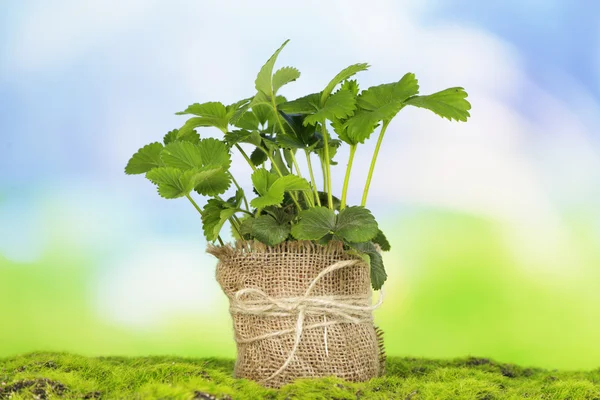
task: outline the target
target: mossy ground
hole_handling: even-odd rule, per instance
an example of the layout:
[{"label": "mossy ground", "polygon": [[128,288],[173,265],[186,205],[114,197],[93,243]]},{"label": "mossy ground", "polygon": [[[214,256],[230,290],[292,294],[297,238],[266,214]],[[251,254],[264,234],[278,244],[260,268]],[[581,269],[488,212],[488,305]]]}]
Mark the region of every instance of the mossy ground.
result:
[{"label": "mossy ground", "polygon": [[479,399],[483,400],[502,399],[600,399],[600,369],[588,372],[551,371],[497,363],[486,359],[470,358],[444,361],[407,358],[389,358],[387,375],[364,383],[351,383],[335,378],[300,380],[279,390],[267,389],[253,382],[231,378],[234,361],[217,359],[193,359],[173,357],[104,357],[92,358],[60,353],[33,353],[27,355],[0,359],[0,399],[62,398],[75,399],[153,399],[355,399]]}]

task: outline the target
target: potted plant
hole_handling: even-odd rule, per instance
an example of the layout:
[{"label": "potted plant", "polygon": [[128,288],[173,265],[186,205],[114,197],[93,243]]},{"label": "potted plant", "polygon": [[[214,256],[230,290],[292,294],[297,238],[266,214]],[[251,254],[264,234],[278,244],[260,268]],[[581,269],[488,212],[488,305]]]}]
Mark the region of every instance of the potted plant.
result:
[{"label": "potted plant", "polygon": [[[229,299],[238,352],[234,375],[256,380],[268,386],[278,387],[296,378],[334,375],[354,381],[366,380],[383,373],[384,357],[381,333],[373,324],[372,289],[380,290],[387,277],[381,254],[391,248],[373,215],[366,207],[370,185],[382,141],[392,119],[406,106],[425,108],[449,120],[467,121],[470,105],[462,88],[454,87],[429,95],[418,95],[419,86],[414,74],[408,72],[399,81],[360,90],[358,82],[349,78],[369,67],[366,63],[354,64],[342,70],[321,91],[290,101],[280,94],[281,87],[301,77],[297,68],[284,67],[274,71],[275,62],[286,41],[261,68],[255,81],[256,94],[229,105],[218,102],[194,103],[178,114],[192,115],[181,128],[168,132],[161,141],[148,144],[135,153],[125,168],[126,174],[143,174],[157,187],[159,195],[168,199],[186,197],[201,216],[204,234],[209,242],[208,252],[218,257],[217,280]],[[360,205],[347,205],[348,186],[356,150],[376,132],[377,141]],[[331,191],[333,158],[339,147],[348,145],[349,154],[341,197],[336,197]],[[239,152],[248,165],[254,193],[246,193],[230,171],[231,152]],[[201,138],[196,128],[215,127],[223,134],[218,138]],[[226,245],[219,235],[226,223],[230,224],[235,243]],[[323,178],[322,186],[317,185],[315,164],[319,165]],[[193,192],[207,199],[202,208],[192,197]],[[299,165],[301,156],[305,161],[305,172]]]}]

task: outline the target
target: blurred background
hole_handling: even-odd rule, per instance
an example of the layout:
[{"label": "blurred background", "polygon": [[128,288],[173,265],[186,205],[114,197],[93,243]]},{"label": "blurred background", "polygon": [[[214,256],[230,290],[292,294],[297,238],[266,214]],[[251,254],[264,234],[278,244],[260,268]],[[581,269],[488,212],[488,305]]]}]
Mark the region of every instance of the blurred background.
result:
[{"label": "blurred background", "polygon": [[[397,80],[406,72],[415,72],[425,94],[453,86],[465,86],[473,106],[469,123],[451,123],[421,109],[404,109],[389,127],[378,162],[368,204],[393,245],[385,260],[389,277],[384,305],[375,315],[384,332],[389,355],[441,358],[473,355],[545,368],[590,369],[600,364],[600,2],[581,0],[480,1],[472,0],[357,1],[253,2],[215,1],[102,0],[2,1],[0,16],[0,348],[0,357],[39,350],[66,351],[89,355],[135,355],[236,356],[227,302],[214,278],[216,260],[206,254],[199,216],[185,199],[163,200],[142,176],[125,176],[124,165],[137,149],[182,125],[186,118],[173,115],[191,103],[218,100],[227,104],[254,94],[254,77],[264,62],[285,39],[291,39],[276,65],[298,67],[303,77],[281,90],[288,99],[320,90],[339,70],[355,62],[369,62],[373,67],[357,76],[364,87]],[[359,202],[374,142],[359,147],[351,182],[350,204]],[[338,153],[334,179],[338,194],[348,153]],[[234,176],[250,176],[246,164],[235,159]],[[219,137],[219,131],[207,129],[201,135]]]}]

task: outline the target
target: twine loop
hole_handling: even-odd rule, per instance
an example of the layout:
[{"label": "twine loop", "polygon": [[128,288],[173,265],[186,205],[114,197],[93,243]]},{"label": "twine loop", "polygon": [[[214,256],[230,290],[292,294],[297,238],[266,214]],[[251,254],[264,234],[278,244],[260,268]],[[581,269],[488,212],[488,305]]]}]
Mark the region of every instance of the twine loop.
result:
[{"label": "twine loop", "polygon": [[[236,342],[245,344],[288,334],[295,334],[294,344],[286,360],[280,368],[261,382],[265,382],[274,378],[284,371],[295,356],[303,331],[323,327],[326,354],[328,355],[327,340],[327,327],[333,325],[344,323],[360,324],[373,322],[372,311],[380,307],[383,300],[383,289],[381,289],[378,302],[373,305],[365,306],[364,303],[369,303],[371,298],[370,294],[356,295],[344,295],[310,296],[312,289],[324,276],[334,271],[360,263],[363,260],[345,260],[334,263],[323,270],[312,280],[303,296],[289,297],[271,297],[261,290],[256,288],[245,288],[236,292],[231,299],[230,311],[234,314],[256,315],[266,317],[282,317],[297,316],[296,324],[294,328],[275,331],[247,339],[236,337]],[[304,326],[305,316],[318,316],[323,317],[323,322]]]}]

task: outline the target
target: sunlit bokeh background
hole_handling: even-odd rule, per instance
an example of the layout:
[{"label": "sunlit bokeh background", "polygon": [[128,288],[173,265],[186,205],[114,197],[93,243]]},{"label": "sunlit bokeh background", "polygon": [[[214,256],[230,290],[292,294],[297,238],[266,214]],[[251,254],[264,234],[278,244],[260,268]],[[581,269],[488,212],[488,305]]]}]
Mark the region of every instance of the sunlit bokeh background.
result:
[{"label": "sunlit bokeh background", "polygon": [[[364,87],[397,80],[408,71],[416,73],[424,94],[452,86],[465,86],[473,106],[469,123],[451,123],[419,108],[403,110],[387,131],[368,203],[393,245],[385,257],[389,277],[384,305],[376,314],[377,323],[385,330],[388,354],[441,358],[473,355],[546,368],[584,369],[600,367],[600,2],[563,0],[499,1],[456,0],[283,2],[116,0],[7,1],[0,8],[0,357],[38,350],[62,350],[89,355],[133,355],[236,356],[227,303],[214,278],[215,260],[204,252],[206,246],[197,212],[184,200],[163,200],[142,176],[126,176],[123,171],[128,158],[144,144],[161,139],[166,132],[183,124],[185,118],[173,115],[191,103],[218,100],[228,104],[254,93],[253,81],[262,64],[285,39],[291,39],[277,63],[299,67],[302,77],[282,90],[289,99],[321,89],[340,69],[356,62],[369,62],[373,67],[358,76]],[[358,204],[374,142],[360,147],[351,182],[350,202]],[[334,178],[338,194],[348,153],[340,152]],[[250,176],[246,164],[235,158],[234,176]],[[204,130],[203,136],[219,136],[218,131]]]}]

